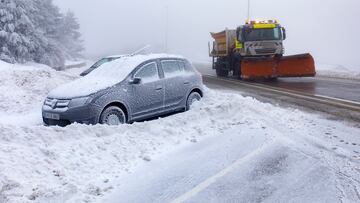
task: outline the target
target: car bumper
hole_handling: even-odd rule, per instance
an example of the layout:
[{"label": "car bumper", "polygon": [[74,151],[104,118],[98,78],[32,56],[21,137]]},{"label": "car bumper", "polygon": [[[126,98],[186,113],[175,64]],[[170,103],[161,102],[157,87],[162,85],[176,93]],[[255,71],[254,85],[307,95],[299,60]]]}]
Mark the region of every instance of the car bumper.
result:
[{"label": "car bumper", "polygon": [[49,125],[65,126],[74,123],[90,124],[94,125],[98,123],[99,117],[100,112],[99,114],[98,108],[90,105],[74,108],[70,108],[52,109],[51,107],[44,105],[42,109],[42,115],[44,123],[44,124]]}]

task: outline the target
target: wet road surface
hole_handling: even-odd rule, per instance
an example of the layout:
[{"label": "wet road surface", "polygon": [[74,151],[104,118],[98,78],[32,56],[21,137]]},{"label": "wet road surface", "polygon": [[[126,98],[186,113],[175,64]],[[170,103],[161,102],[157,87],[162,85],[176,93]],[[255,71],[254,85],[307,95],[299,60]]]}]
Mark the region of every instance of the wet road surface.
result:
[{"label": "wet road surface", "polygon": [[360,81],[340,79],[326,78],[314,77],[316,78],[287,78],[279,79],[276,81],[264,81],[259,83],[271,86],[276,87],[302,92],[315,95],[320,95],[325,96],[347,100],[353,101],[360,102]]}]

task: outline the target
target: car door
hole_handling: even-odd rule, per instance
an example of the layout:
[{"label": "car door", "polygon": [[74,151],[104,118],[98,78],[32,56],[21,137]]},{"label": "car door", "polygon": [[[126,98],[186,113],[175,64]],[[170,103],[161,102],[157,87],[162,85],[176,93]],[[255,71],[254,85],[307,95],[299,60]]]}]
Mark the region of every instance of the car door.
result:
[{"label": "car door", "polygon": [[133,118],[145,117],[151,115],[159,113],[163,111],[164,103],[164,81],[160,79],[158,66],[156,62],[152,61],[142,66],[133,74],[133,78],[140,78],[141,80],[139,84],[131,84],[131,100],[130,104]]},{"label": "car door", "polygon": [[184,79],[184,70],[182,66],[181,67],[178,60],[171,60],[167,59],[161,61],[161,66],[164,74],[165,90],[165,109],[170,109],[180,107],[186,97],[186,84],[184,83],[188,82]]}]

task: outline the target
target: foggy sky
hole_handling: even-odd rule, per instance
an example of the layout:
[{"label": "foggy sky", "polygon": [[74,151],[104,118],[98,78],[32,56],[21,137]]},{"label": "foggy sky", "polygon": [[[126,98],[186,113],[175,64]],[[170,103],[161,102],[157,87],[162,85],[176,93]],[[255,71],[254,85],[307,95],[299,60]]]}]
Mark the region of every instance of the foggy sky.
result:
[{"label": "foggy sky", "polygon": [[[183,55],[193,60],[202,61],[208,60],[208,43],[211,39],[209,33],[223,30],[227,27],[234,28],[244,23],[247,17],[247,0],[53,0],[64,11],[70,10],[75,13],[81,25],[81,30],[86,47],[85,56],[90,57],[100,57],[106,55],[128,53],[144,45],[151,44],[153,52],[165,52],[166,32],[168,33],[168,52]],[[287,30],[287,39],[285,43],[286,54],[292,54],[309,52],[313,54],[317,63],[334,64],[339,64],[354,68],[360,69],[360,56],[359,52],[360,42],[360,11],[360,0],[251,0],[251,19],[278,19]],[[166,25],[166,16],[168,16],[168,29]]]}]

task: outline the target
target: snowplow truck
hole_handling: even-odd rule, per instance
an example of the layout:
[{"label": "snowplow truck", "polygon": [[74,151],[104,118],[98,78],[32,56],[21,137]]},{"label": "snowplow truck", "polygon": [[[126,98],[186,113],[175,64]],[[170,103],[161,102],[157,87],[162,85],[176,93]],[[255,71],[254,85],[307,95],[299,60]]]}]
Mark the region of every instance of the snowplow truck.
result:
[{"label": "snowplow truck", "polygon": [[212,50],[209,42],[209,54],[213,61],[213,67],[216,71],[217,76],[222,77],[226,77],[231,74],[236,77],[244,79],[272,79],[280,77],[312,77],[316,75],[314,59],[309,53],[289,56],[284,56],[284,47],[283,42],[286,38],[286,30],[275,20],[269,20],[265,21],[248,21],[243,25],[234,30],[227,29],[218,33],[210,33],[214,40]]}]

